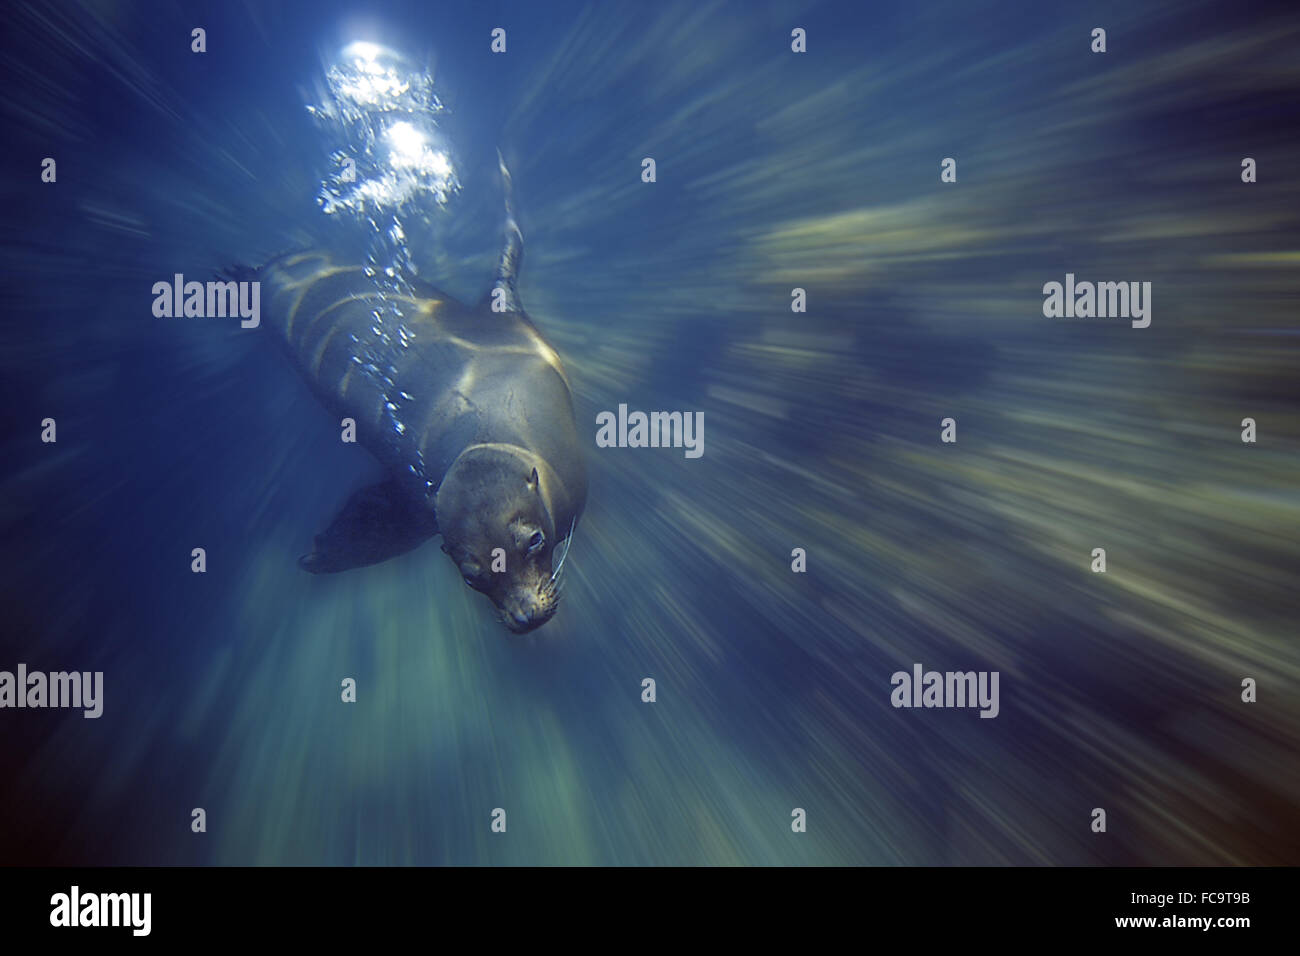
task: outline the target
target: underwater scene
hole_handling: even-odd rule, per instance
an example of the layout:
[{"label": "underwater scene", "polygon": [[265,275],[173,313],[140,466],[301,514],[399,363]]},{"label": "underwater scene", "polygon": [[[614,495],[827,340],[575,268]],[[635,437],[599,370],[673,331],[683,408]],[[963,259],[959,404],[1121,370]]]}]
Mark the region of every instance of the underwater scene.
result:
[{"label": "underwater scene", "polygon": [[5,136],[0,404],[0,865],[1198,866],[1300,863],[1300,495],[1300,21],[1289,4],[951,2],[196,2],[60,0],[9,4],[0,52]]}]

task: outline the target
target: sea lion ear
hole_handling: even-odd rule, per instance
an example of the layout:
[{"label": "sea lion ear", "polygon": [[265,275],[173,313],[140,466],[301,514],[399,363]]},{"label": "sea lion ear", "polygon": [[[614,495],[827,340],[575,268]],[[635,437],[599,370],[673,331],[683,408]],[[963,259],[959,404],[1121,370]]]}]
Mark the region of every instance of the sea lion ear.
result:
[{"label": "sea lion ear", "polygon": [[539,477],[537,469],[534,467],[528,480],[528,485],[532,490],[537,490],[539,486]]}]

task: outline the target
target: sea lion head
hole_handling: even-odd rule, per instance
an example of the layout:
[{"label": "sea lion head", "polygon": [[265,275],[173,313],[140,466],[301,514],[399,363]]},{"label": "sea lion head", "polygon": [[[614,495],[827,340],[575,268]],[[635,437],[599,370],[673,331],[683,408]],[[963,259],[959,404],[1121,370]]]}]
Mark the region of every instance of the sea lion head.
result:
[{"label": "sea lion head", "polygon": [[436,513],[443,540],[442,548],[455,562],[468,586],[488,596],[497,609],[505,626],[518,634],[533,630],[552,618],[558,605],[559,592],[551,563],[559,542],[543,484],[548,468],[525,449],[506,445],[478,445],[464,451],[448,471],[436,495]]}]

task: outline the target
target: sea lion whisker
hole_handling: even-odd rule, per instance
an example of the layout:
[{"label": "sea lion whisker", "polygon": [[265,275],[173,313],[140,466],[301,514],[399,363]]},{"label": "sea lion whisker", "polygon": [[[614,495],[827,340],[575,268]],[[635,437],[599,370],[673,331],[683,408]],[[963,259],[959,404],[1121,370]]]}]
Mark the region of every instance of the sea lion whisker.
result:
[{"label": "sea lion whisker", "polygon": [[559,562],[553,571],[551,579],[554,583],[560,573],[571,548],[574,529],[576,525],[576,514],[571,524],[570,531],[562,543],[564,550]]}]

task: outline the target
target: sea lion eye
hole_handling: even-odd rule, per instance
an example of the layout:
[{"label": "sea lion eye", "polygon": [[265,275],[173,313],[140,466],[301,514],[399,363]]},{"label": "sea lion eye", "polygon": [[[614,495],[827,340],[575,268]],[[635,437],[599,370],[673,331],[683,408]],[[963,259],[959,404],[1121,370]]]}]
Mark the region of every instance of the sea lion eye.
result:
[{"label": "sea lion eye", "polygon": [[528,549],[529,553],[534,552],[541,547],[545,540],[544,533],[540,530],[533,533],[529,540]]}]

